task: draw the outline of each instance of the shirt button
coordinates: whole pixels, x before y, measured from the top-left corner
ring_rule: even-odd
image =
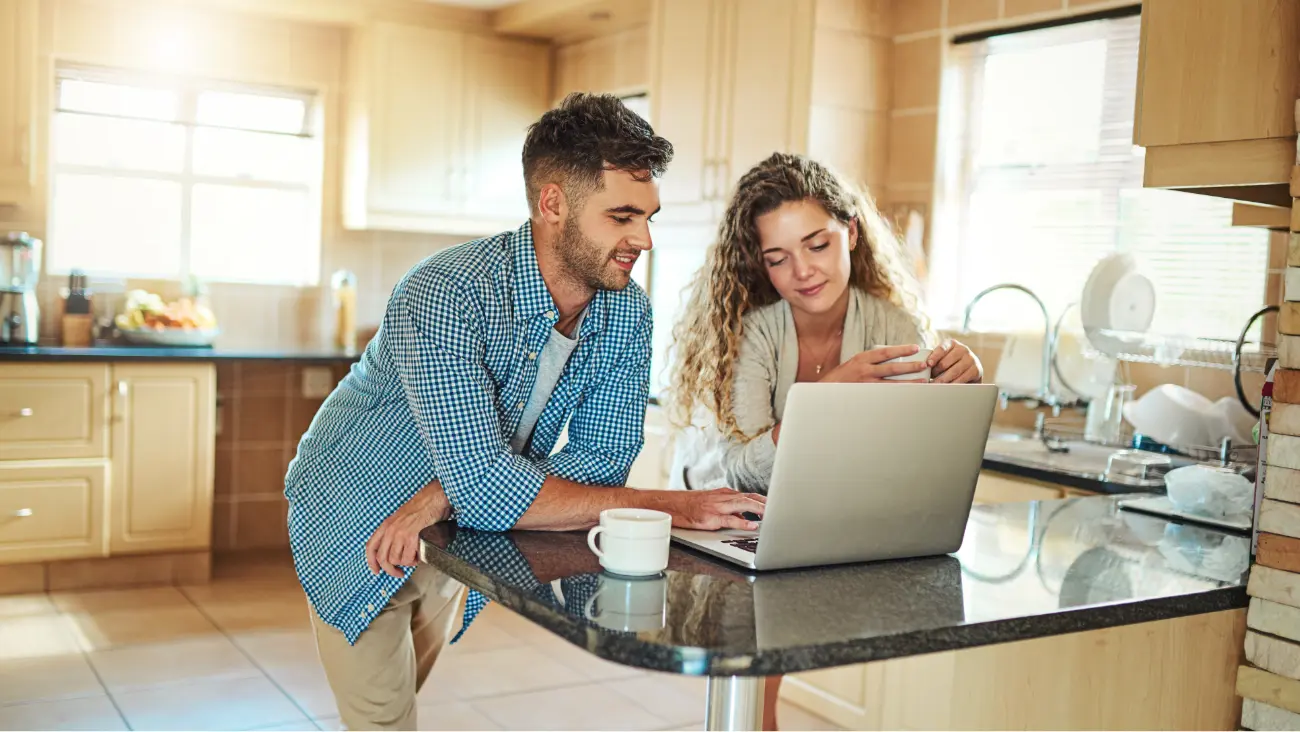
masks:
[[[372,604],[368,604],[367,607],[367,611],[373,613],[375,610],[375,606]]]
[[[553,319],[556,317],[554,311],[552,311],[548,310],[545,314],[545,316],[549,319]]]
[[[520,401],[517,405],[517,409],[521,410],[525,408],[525,403]]]
[[[531,360],[535,360],[537,356],[537,352],[530,352],[528,355],[528,359]]]

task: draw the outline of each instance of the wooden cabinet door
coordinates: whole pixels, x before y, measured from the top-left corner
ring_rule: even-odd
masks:
[[[1028,480],[1021,480],[985,471],[979,473],[974,500],[976,504],[993,503],[1003,503],[1059,499],[1065,497],[1065,490],[1058,486],[1051,486]]]
[[[465,40],[465,71],[463,131],[465,168],[465,215],[470,218],[497,222],[501,229],[514,228],[529,217],[521,160],[521,153],[527,130],[548,108],[550,65],[549,48],[538,43],[471,36]]]
[[[104,525],[105,497],[108,480],[108,464],[102,460],[75,460],[60,462],[0,462],[0,564],[103,556],[106,550]]]
[[[110,510],[110,553],[206,548],[210,546],[215,442],[215,368],[210,364],[118,364],[113,366],[114,402],[111,459],[113,477]]]
[[[677,218],[683,216],[682,207],[703,203],[716,197],[715,159],[717,154],[715,135],[717,102],[716,89],[724,33],[719,21],[725,6],[724,0],[656,0],[652,8],[650,66],[650,91],[651,122],[657,133],[667,138],[674,146],[674,159],[661,183],[660,194],[666,218]]]
[[[34,167],[32,160],[33,98],[36,60],[37,0],[6,0],[0,3],[0,203],[20,203],[26,201],[32,192]]]
[[[463,200],[464,175],[462,162],[463,74],[464,36],[457,32],[412,26],[381,23],[370,28],[359,52],[364,56],[358,82],[369,89],[360,103],[367,105],[363,112],[350,115],[354,125],[364,124],[369,159],[366,168],[350,171],[355,175],[365,174],[367,218],[379,227],[412,230],[437,230],[431,219],[460,213]]]
[[[806,152],[811,92],[812,46],[814,7],[810,0],[728,0],[728,79],[719,96],[725,102],[719,121],[722,168],[719,174],[722,197],[731,190],[739,178],[754,165],[775,152]]]
[[[1300,94],[1300,0],[1145,0],[1142,9],[1142,27],[1134,137],[1136,145],[1157,146],[1295,136],[1295,103]]]
[[[41,460],[107,457],[107,424],[106,393],[109,371],[108,364],[34,364],[0,363],[0,460]]]

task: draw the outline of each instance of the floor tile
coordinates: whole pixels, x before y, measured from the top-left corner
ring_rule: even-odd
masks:
[[[334,715],[335,716],[325,717],[314,720],[317,727],[324,732],[341,732],[343,728],[340,716]]]
[[[79,650],[68,654],[31,658],[0,660],[0,705],[18,702],[63,699],[104,695],[105,691],[83,654]]]
[[[265,677],[185,684],[114,694],[114,698],[129,724],[136,730],[242,730],[286,724],[300,724],[306,727],[309,721],[295,705]]]
[[[324,717],[338,714],[338,707],[324,671],[318,661],[309,665],[289,666],[276,666],[268,670],[268,676],[309,716],[313,718]]]
[[[705,715],[706,680],[698,677],[654,673],[636,678],[608,682],[605,686],[665,720],[669,724],[676,726],[687,725],[703,719]]]
[[[443,688],[457,698],[463,700],[579,684],[585,681],[584,677],[535,648],[525,647],[451,656],[440,659],[426,683]]]
[[[0,660],[53,657],[79,654],[81,650],[74,630],[64,615],[47,614],[6,619],[0,623]]]
[[[647,671],[639,668],[616,663],[600,658],[592,653],[557,636],[548,633],[548,637],[532,645],[551,658],[574,670],[588,681],[603,681],[632,678],[644,675]]]
[[[28,594],[5,596],[0,596],[0,620],[51,614],[58,612],[57,608],[45,593]]]
[[[200,603],[202,610],[218,627],[229,633],[277,630],[311,630],[309,610],[305,596],[299,594],[295,596],[276,597],[265,599]]]
[[[778,704],[777,717],[777,726],[782,729],[789,730],[806,730],[810,732],[832,732],[845,729],[830,721],[815,715],[787,702],[783,701]]]
[[[599,684],[572,687],[483,699],[471,702],[472,706],[491,720],[507,730],[649,730],[662,729],[670,725],[665,720]]]
[[[319,728],[309,720],[254,728],[254,732],[316,732]]]
[[[126,610],[139,611],[146,608],[155,609],[191,606],[186,597],[176,587],[161,587],[137,588],[130,589],[51,593],[50,598],[56,607],[64,613],[93,613]]]
[[[465,653],[472,653],[518,647],[525,645],[527,641],[520,638],[511,631],[501,625],[488,623],[481,623],[476,621],[457,643],[448,647],[445,652],[449,655]]]
[[[194,607],[188,604],[183,605],[160,607],[143,607],[136,609],[117,609],[105,611],[71,613],[66,615],[82,648],[88,651],[103,650],[139,644],[163,643],[218,636],[219,630]]]
[[[502,729],[498,725],[467,703],[447,703],[443,704],[420,706],[417,710],[417,729],[422,731],[495,730]]]
[[[231,634],[231,638],[237,646],[250,656],[264,670],[282,666],[293,667],[304,665],[320,665],[314,634],[309,630],[267,630]]]
[[[0,730],[124,730],[128,729],[122,718],[106,695],[77,699],[41,702],[0,707]]]
[[[261,676],[261,671],[227,638],[219,634],[196,639],[168,643],[135,645],[88,653],[89,660],[111,693],[163,685],[198,681]]]

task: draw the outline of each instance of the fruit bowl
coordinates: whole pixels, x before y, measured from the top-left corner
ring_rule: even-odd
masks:
[[[136,344],[169,347],[210,347],[220,333],[219,329],[203,329],[166,328],[162,329],[119,329],[125,339],[129,342]]]

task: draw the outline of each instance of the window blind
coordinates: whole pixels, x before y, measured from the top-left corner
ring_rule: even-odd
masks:
[[[1231,226],[1231,201],[1202,195],[1142,188],[1143,150],[1132,144],[1140,25],[1139,17],[1125,17],[1000,36],[950,47],[942,103],[939,183],[929,285],[930,303],[937,323],[958,324],[966,304],[982,289],[1005,281],[1025,285],[1042,297],[1054,318],[1079,299],[1090,270],[1099,259],[1117,250],[1134,254],[1158,291],[1153,333],[1235,338],[1250,315],[1263,304],[1268,245],[1266,231]],[[1000,294],[981,302],[971,326],[985,331],[1043,327],[1038,309],[1021,296]]]

